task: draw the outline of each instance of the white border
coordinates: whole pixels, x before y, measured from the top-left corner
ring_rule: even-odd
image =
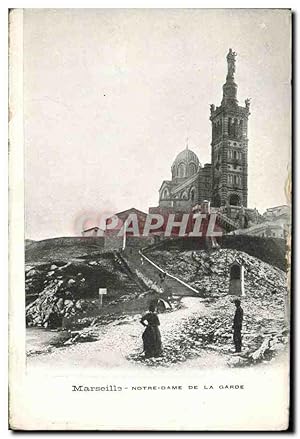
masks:
[[[293,0],[287,3],[283,1],[260,1],[254,0],[250,2],[230,1],[227,2],[212,0],[208,2],[190,1],[178,1],[166,2],[153,0],[151,1],[131,1],[123,2],[115,0],[103,1],[69,1],[65,0],[55,1],[45,1],[37,0],[25,1],[17,0],[14,2],[2,1],[0,7],[0,28],[1,36],[0,40],[1,56],[1,93],[0,98],[1,106],[0,121],[1,119],[2,159],[0,162],[1,194],[1,205],[2,209],[1,224],[1,238],[2,249],[1,262],[2,274],[1,278],[3,287],[2,290],[3,297],[1,302],[3,315],[1,319],[1,345],[5,345],[2,354],[2,376],[1,420],[0,431],[4,436],[8,435],[6,415],[7,411],[6,391],[7,385],[7,369],[6,358],[7,346],[5,342],[5,337],[7,325],[6,299],[7,285],[7,204],[7,139],[7,39],[7,7],[19,8],[23,7],[30,8],[40,7],[57,8],[83,7],[87,8],[94,7],[108,7],[112,8],[121,7],[164,7],[179,8],[183,7],[196,8],[200,7],[218,8],[222,7],[233,8],[241,7],[256,8],[284,8],[289,7],[293,9],[296,13],[299,12],[298,2]],[[298,36],[295,35],[295,62],[299,55],[299,47]],[[296,127],[299,121],[298,116],[295,120],[294,135],[294,146],[296,150]],[[296,291],[294,291],[294,302],[297,306],[297,316],[299,316],[299,299],[295,302]],[[298,162],[299,152],[296,158],[294,152],[294,160],[297,159],[294,163],[294,169],[298,169]],[[295,98],[295,104],[297,108],[299,100],[299,86]],[[298,206],[298,194],[294,199],[294,203]],[[294,243],[298,250],[299,240]],[[299,382],[297,388],[297,394],[299,394]],[[298,224],[296,223],[293,228],[296,230]],[[294,266],[296,273],[298,266]],[[296,361],[297,366],[300,363]]]

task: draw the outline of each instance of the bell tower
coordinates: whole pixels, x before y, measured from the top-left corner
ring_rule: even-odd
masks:
[[[223,96],[220,107],[210,106],[210,119],[212,126],[211,157],[212,169],[212,206],[217,207],[230,205],[247,207],[248,181],[248,140],[247,136],[248,126],[248,118],[250,114],[250,99],[245,99],[245,106],[239,106],[237,98],[237,85],[235,82],[236,58],[237,54],[230,48],[227,57],[227,72],[226,81],[223,87]]]

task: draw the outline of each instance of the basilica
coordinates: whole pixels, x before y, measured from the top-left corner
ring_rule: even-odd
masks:
[[[171,179],[163,181],[159,190],[159,206],[155,208],[150,208],[150,212],[165,210],[177,212],[184,211],[189,211],[197,205],[201,205],[204,201],[208,201],[211,207],[226,211],[229,217],[237,217],[243,211],[251,215],[251,210],[247,209],[248,177],[248,142],[247,131],[250,112],[250,100],[246,98],[244,106],[240,105],[237,98],[237,85],[235,81],[236,61],[236,53],[230,48],[227,57],[227,72],[226,81],[223,87],[223,97],[219,106],[210,105],[211,134],[211,163],[202,164],[199,160],[197,154],[187,147],[177,155],[171,167]]]
[[[250,100],[246,99],[243,105],[239,105],[237,97],[237,85],[235,81],[236,63],[236,53],[230,48],[227,57],[227,73],[225,82],[223,86],[223,96],[219,106],[210,105],[211,136],[211,163],[202,164],[197,155],[186,145],[185,149],[178,154],[171,167],[171,179],[162,181],[159,191],[159,206],[149,207],[149,214],[158,214],[167,221],[170,214],[174,214],[179,222],[184,213],[212,213],[216,213],[217,223],[224,233],[245,234],[260,236],[284,237],[289,226],[290,222],[287,214],[273,215],[261,215],[256,208],[249,208],[248,203],[248,119],[250,115]],[[115,214],[123,225],[132,214],[137,215],[139,227],[143,228],[148,214],[132,208]],[[98,236],[99,227],[93,228],[82,231],[82,236]],[[162,227],[151,234],[156,238],[164,232],[165,222]],[[110,244],[109,239],[116,239],[109,234],[106,238],[109,247],[117,244]],[[272,208],[282,211],[283,205]]]

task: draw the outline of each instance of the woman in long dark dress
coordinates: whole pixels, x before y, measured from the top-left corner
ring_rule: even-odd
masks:
[[[154,304],[150,304],[148,313],[142,317],[141,322],[146,328],[142,336],[145,355],[145,358],[156,357],[160,356],[162,351],[161,337],[159,327],[160,323],[157,315],[155,312],[155,308]]]

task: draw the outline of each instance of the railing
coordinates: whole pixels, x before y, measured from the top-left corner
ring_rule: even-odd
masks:
[[[114,254],[115,256],[122,265],[123,268],[126,273],[137,285],[143,292],[147,286],[131,268],[126,259],[119,251],[115,251]]]
[[[238,227],[237,223],[226,215],[224,213],[218,212],[217,214],[219,218],[225,222],[226,222],[233,227],[236,228]]]
[[[167,272],[160,267],[156,264],[153,261],[143,254],[141,250],[140,249],[139,253],[143,259],[144,258],[147,261],[159,271],[163,273],[168,277],[173,279],[185,286],[185,287],[198,294],[199,296],[199,291],[192,287],[191,286],[180,279]]]

